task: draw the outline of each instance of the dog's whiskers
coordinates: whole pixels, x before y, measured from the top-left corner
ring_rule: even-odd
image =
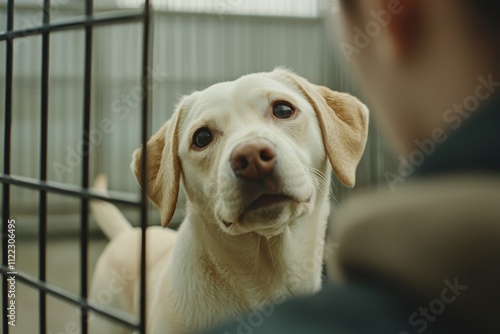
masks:
[[[255,254],[254,263],[254,268],[257,270],[259,266],[260,250],[260,242],[262,238],[261,236],[258,236],[258,241]]]
[[[334,187],[330,188],[329,195],[330,193],[330,197],[334,199],[338,206],[339,205],[340,207],[340,204],[335,193],[334,194],[334,189],[332,188],[335,188],[336,193],[339,193],[339,191],[337,187],[334,182],[332,182],[333,186]]]
[[[332,194],[334,193],[330,191],[331,198],[333,198],[333,199],[337,204],[338,205],[340,206],[340,204],[335,195],[336,194]]]
[[[317,183],[314,184],[316,190],[320,190],[322,185],[323,187],[327,186],[327,178],[325,174],[320,170],[316,168],[311,167],[310,170],[312,174],[316,179]],[[338,204],[336,205],[340,205],[340,204],[335,193],[339,193],[339,191],[335,183],[331,182],[329,183],[333,184],[333,188],[329,186],[329,196]]]
[[[323,172],[315,168],[311,167],[310,170],[312,174],[313,178],[318,182],[314,182],[314,186],[316,190],[320,190],[321,188],[321,186],[327,186],[327,179]]]
[[[269,256],[270,254],[271,261],[276,272],[278,272],[278,269],[274,261],[273,255],[273,251],[272,251],[269,239],[266,239],[269,251]]]
[[[214,196],[211,197],[208,202],[208,207],[214,207],[218,198],[218,197],[214,195]]]

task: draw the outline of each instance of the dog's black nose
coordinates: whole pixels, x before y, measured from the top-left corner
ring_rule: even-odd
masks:
[[[257,138],[249,140],[238,145],[233,151],[230,158],[231,167],[235,174],[237,176],[247,181],[260,182],[264,179],[264,177],[271,173],[274,167],[277,154],[273,144],[268,140],[261,138]]]

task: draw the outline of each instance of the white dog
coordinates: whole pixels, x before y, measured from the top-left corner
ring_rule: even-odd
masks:
[[[161,211],[162,226],[166,227],[173,216],[181,180],[187,196],[187,214],[178,232],[157,227],[148,228],[147,263],[147,333],[191,333],[215,326],[268,303],[274,303],[290,296],[314,293],[320,289],[325,231],[329,208],[329,194],[331,167],[342,184],[353,186],[355,182],[355,171],[366,144],[368,123],[368,109],[354,97],[312,84],[287,70],[277,69],[272,72],[246,75],[232,82],[223,82],[183,98],[173,115],[147,143],[148,195]],[[93,297],[99,300],[99,294],[114,286],[108,305],[133,313],[137,311],[137,294],[140,230],[132,228],[115,207],[108,203],[94,202],[92,206],[98,223],[111,240],[98,262],[92,288]],[[98,333],[121,333],[127,331],[108,322],[94,319],[91,324]],[[141,186],[141,166],[142,152],[139,148],[134,154],[132,168]],[[116,274],[127,276],[117,280]]]

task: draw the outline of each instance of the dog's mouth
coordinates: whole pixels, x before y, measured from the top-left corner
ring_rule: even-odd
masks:
[[[255,210],[267,207],[274,205],[281,204],[285,202],[293,201],[295,202],[296,200],[290,196],[284,195],[267,194],[263,194],[256,199],[249,205],[245,211],[248,211]]]
[[[293,197],[288,195],[278,194],[262,194],[255,199],[246,209],[242,212],[241,217],[246,214],[253,211],[263,210],[270,209],[289,203],[303,203],[307,204],[311,202],[311,197],[304,201]],[[234,222],[222,220],[222,222],[227,229],[234,225]]]

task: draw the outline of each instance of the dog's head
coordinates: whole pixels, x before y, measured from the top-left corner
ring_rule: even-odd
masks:
[[[206,221],[215,221],[223,231],[234,235],[253,231],[266,236],[279,234],[289,222],[312,211],[319,194],[329,188],[329,161],[338,179],[347,186],[353,187],[355,180],[355,171],[364,149],[367,137],[368,119],[368,109],[354,97],[312,84],[306,80],[284,69],[278,69],[272,72],[247,75],[232,82],[219,83],[183,98],[173,115],[147,143],[148,194],[161,211],[162,223],[165,227],[172,217],[176,206],[180,180],[182,179],[189,205],[206,216]],[[141,185],[142,149],[134,151],[132,167]]]

